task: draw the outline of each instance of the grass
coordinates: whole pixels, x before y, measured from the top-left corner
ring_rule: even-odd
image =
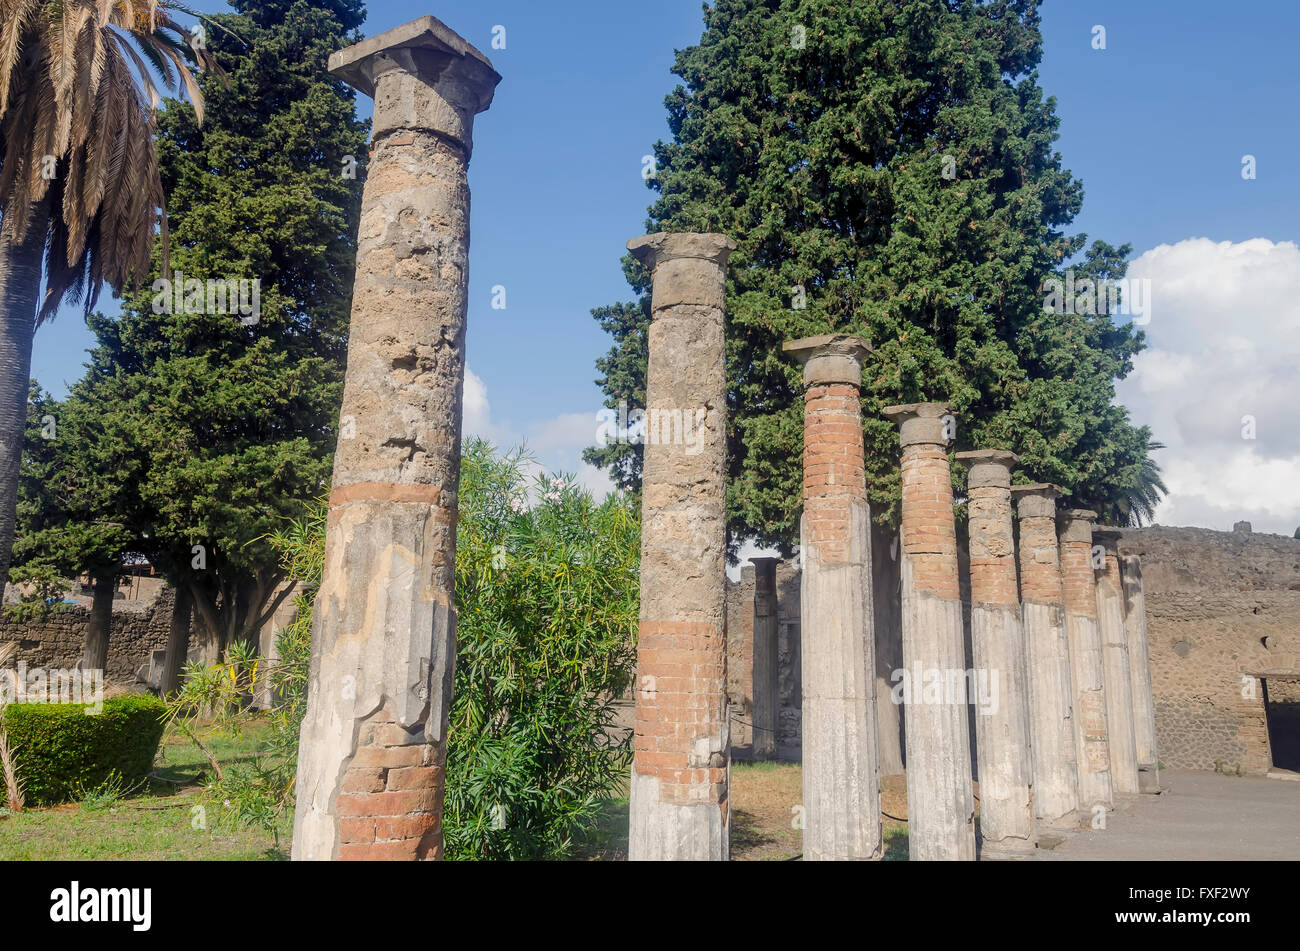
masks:
[[[285,857],[274,850],[272,838],[260,830],[223,827],[215,821],[213,804],[204,804],[202,793],[209,765],[203,754],[183,736],[167,736],[147,787],[132,793],[113,789],[87,790],[82,802],[9,814],[0,809],[0,860],[265,860]],[[797,820],[802,797],[801,768],[797,763],[733,763],[731,775],[731,859],[739,861],[792,861],[802,857],[802,833]],[[601,816],[592,834],[576,848],[575,859],[590,861],[617,861],[627,859],[628,798],[624,789],[603,804]],[[903,776],[883,779],[885,860],[907,860],[906,803]],[[251,760],[267,729],[261,723],[239,736],[213,739],[206,744],[222,766]],[[287,827],[280,834],[286,842],[290,831]]]
[[[212,805],[203,803],[201,785],[209,768],[205,756],[184,737],[166,738],[147,788],[121,796],[111,789],[86,790],[82,802],[9,814],[0,812],[0,860],[252,860],[282,857],[273,852],[271,838],[259,830],[219,828]],[[266,729],[259,724],[238,738],[219,738],[208,745],[222,765],[250,760]]]

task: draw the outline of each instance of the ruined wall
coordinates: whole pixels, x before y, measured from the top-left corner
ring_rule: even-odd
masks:
[[[162,587],[155,598],[143,600],[118,599],[114,601],[106,678],[115,682],[132,682],[148,673],[152,651],[165,649],[175,594],[171,587]],[[28,668],[74,668],[81,659],[90,614],[88,606],[79,604],[62,606],[43,620],[31,622],[17,622],[0,615],[0,643],[8,641],[17,642],[20,648],[10,664],[25,662]]]
[[[1150,658],[1155,704],[1159,760],[1168,768],[1213,769],[1218,767],[1254,773],[1266,772],[1271,762],[1262,680],[1279,704],[1297,695],[1295,685],[1279,678],[1300,678],[1300,541],[1282,536],[1185,528],[1155,528],[1124,531],[1120,551],[1141,556],[1150,634]]]

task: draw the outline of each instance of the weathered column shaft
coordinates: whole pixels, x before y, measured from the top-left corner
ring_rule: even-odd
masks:
[[[420,859],[440,857],[446,728],[455,652],[454,574],[468,275],[469,195],[466,177],[474,115],[487,108],[499,77],[484,57],[433,17],[423,17],[332,55],[330,70],[375,100],[371,159],[362,200],[347,369],[328,517],[323,578],[315,606],[308,707],[301,731],[293,853],[295,859]]]
[[[1158,760],[1153,691],[1150,671],[1148,625],[1140,558],[1134,554],[1121,558],[1121,573],[1125,599],[1125,623],[1128,642],[1133,701],[1136,748],[1139,772],[1139,785],[1142,792],[1154,793],[1159,791]]]
[[[1114,792],[1132,796],[1139,792],[1138,766],[1135,733],[1131,667],[1123,604],[1123,590],[1117,551],[1118,532],[1099,530],[1094,533],[1094,558],[1098,553],[1095,547],[1099,544],[1104,551],[1104,562],[1101,568],[1095,569],[1099,627],[1102,644],[1103,673],[1107,710],[1108,732]]]
[[[729,844],[729,725],[727,717],[725,618],[725,548],[726,386],[724,356],[725,263],[734,244],[722,235],[656,234],[631,241],[628,247],[654,276],[647,376],[647,437],[644,451],[638,685],[630,800],[629,857],[634,860],[727,860]]]
[[[1076,753],[1078,768],[1079,808],[1090,817],[1095,806],[1113,807],[1113,796],[1102,663],[1102,648],[1096,613],[1096,598],[1092,559],[1092,524],[1097,514],[1084,510],[1068,510],[1061,515],[1060,559],[1073,686]]]
[[[902,519],[901,534],[903,673],[910,858],[914,860],[974,860],[976,856],[970,742],[964,689],[966,664],[950,466],[947,454],[949,408],[943,404],[923,403],[885,408],[884,414],[900,426]],[[963,688],[960,697],[943,688],[959,678]]]
[[[778,674],[779,653],[778,638],[779,629],[776,571],[780,558],[759,557],[751,560],[755,571],[755,586],[753,632],[753,666],[752,707],[753,729],[752,750],[755,759],[770,760],[776,757],[779,699]]]
[[[1067,637],[1056,525],[1057,486],[1038,484],[1011,488],[1018,502],[1020,587],[1029,684],[1029,711],[1036,820],[1041,824],[1068,828],[1077,821],[1079,803],[1076,746],[1069,641]]]
[[[1011,504],[1011,472],[1018,458],[1008,451],[987,450],[957,453],[956,460],[969,463],[968,492],[972,648],[976,684],[982,686],[982,695],[970,699],[976,706],[976,736],[979,773],[981,846],[985,853],[1029,853],[1036,847],[1025,647],[1018,592]]]
[[[900,543],[898,535],[873,522],[871,529],[871,570],[873,578],[872,594],[875,635],[876,669],[877,757],[881,776],[903,775],[902,702],[895,702],[894,673],[902,668]]]
[[[864,443],[860,404],[862,360],[871,351],[859,338],[845,335],[828,335],[787,342],[784,349],[795,355],[804,367],[804,510],[801,523],[802,589],[801,601],[804,847],[805,860],[872,860],[882,856],[880,792],[876,747],[874,624],[871,584],[870,513],[866,498]]]

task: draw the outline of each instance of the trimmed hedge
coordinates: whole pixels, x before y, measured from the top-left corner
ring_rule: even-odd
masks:
[[[4,720],[11,746],[16,748],[15,759],[29,805],[50,805],[74,800],[80,792],[94,789],[117,773],[128,787],[145,780],[151,768],[165,727],[166,704],[152,695],[127,694],[104,701],[102,712],[96,715],[87,714],[83,704],[14,704],[5,709]]]

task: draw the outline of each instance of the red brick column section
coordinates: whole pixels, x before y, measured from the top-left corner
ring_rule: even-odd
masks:
[[[1112,809],[1114,800],[1111,770],[1100,636],[1096,613],[1096,599],[1092,547],[1092,529],[1097,517],[1095,512],[1075,509],[1062,512],[1059,518],[1060,558],[1073,687],[1076,753],[1078,768],[1079,807],[1085,822],[1095,821],[1098,809]]]
[[[1019,559],[1021,605],[1026,649],[1035,813],[1037,825],[1068,829],[1078,823],[1078,775],[1069,644],[1066,628],[1056,524],[1056,499],[1061,495],[1059,487],[1042,483],[1012,487],[1010,491],[1017,503],[1019,520]]]
[[[1140,792],[1133,708],[1131,666],[1123,608],[1123,589],[1117,550],[1119,534],[1116,530],[1099,528],[1094,531],[1094,564],[1099,628],[1102,644],[1103,676],[1107,710],[1108,733],[1114,793],[1135,796]],[[1097,561],[1099,556],[1104,559],[1098,568]]]
[[[728,783],[730,756],[726,685],[725,568],[726,385],[724,359],[725,265],[735,243],[722,235],[661,233],[633,240],[627,247],[654,276],[647,376],[647,440],[644,451],[640,610],[636,712],[629,815],[629,858],[633,860],[726,860],[729,853]]]
[[[902,520],[901,535],[903,678],[910,858],[917,860],[974,860],[976,856],[969,730],[964,686],[966,665],[950,466],[946,448],[955,432],[955,420],[949,407],[935,402],[888,407],[882,413],[900,427]],[[961,683],[962,690],[932,688],[936,681],[941,687]]]
[[[1136,554],[1121,558],[1121,573],[1125,599],[1125,624],[1129,647],[1134,711],[1135,736],[1139,771],[1139,787],[1143,793],[1160,793],[1153,690],[1150,669],[1148,623],[1140,558]]]
[[[1018,593],[1011,500],[1011,474],[1019,458],[1004,450],[978,450],[956,454],[957,461],[969,464],[968,494],[972,650],[978,695],[970,698],[976,709],[975,717],[980,796],[981,855],[1030,853],[1036,848],[1025,645]]]
[[[883,855],[876,736],[874,615],[872,600],[870,513],[866,498],[863,431],[860,404],[862,364],[871,349],[857,336],[833,334],[787,342],[784,347],[804,368],[804,509],[801,525],[801,612],[804,845],[805,860],[877,860]]]
[[[468,277],[469,205],[467,178],[474,116],[488,108],[500,78],[483,55],[429,15],[331,55],[330,71],[375,100],[371,161],[362,200],[347,367],[326,534],[324,572],[315,608],[307,708],[300,735],[293,859],[439,859],[446,731],[455,653],[456,609],[453,597]]]

